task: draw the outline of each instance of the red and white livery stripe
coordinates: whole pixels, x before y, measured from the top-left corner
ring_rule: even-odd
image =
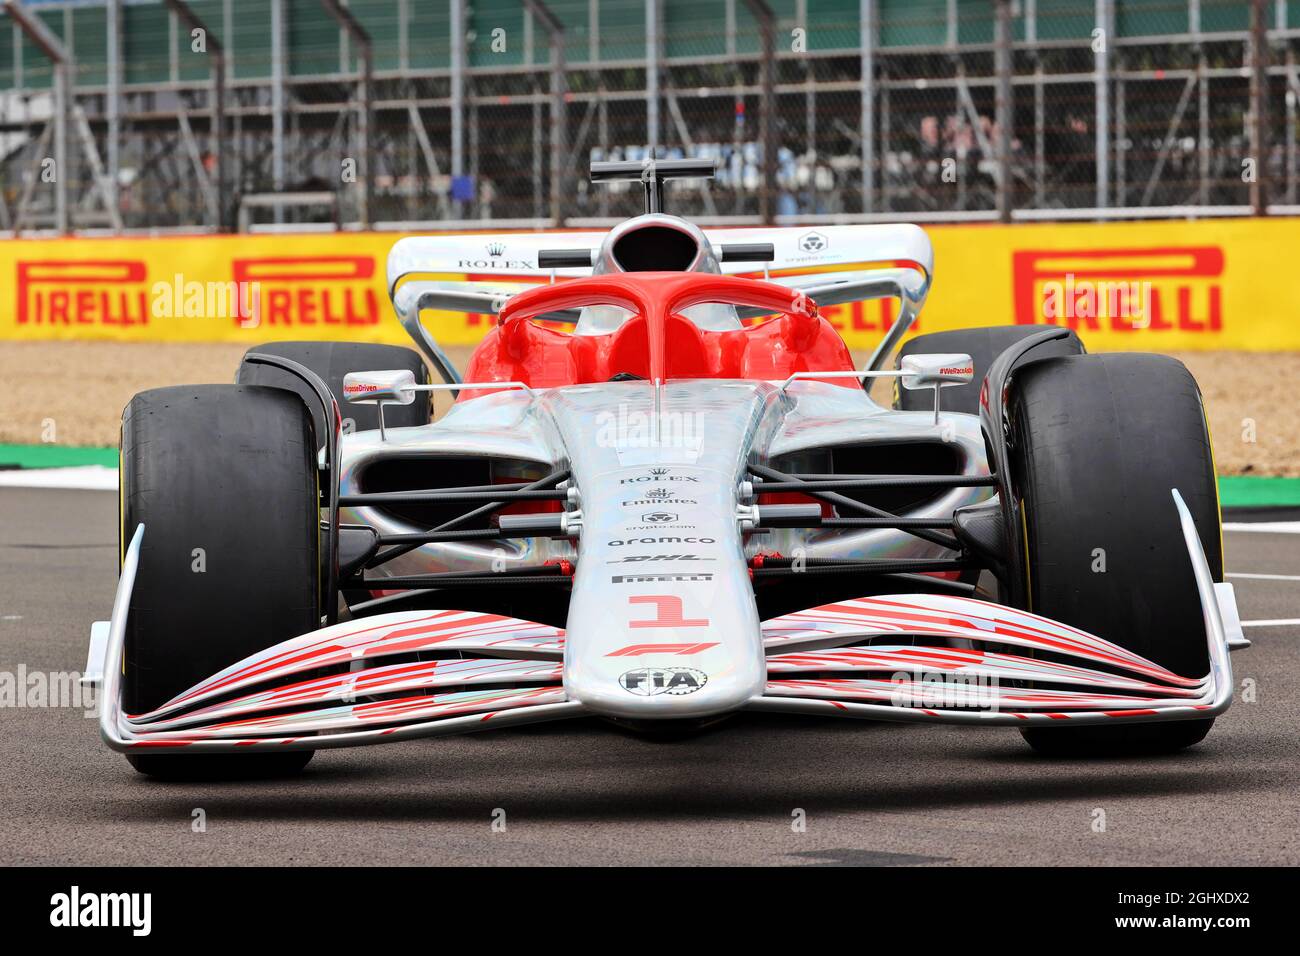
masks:
[[[1228,708],[1233,691],[1227,640],[1209,569],[1189,512],[1174,493],[1203,610],[1210,670],[1199,678],[1177,674],[1106,639],[1028,612],[967,598],[918,594],[845,600],[778,617],[761,625],[767,672],[765,685],[737,709],[892,720],[1020,726],[1052,722],[1119,723],[1214,717]],[[462,611],[411,611],[346,622],[286,641],[225,668],[148,714],[128,716],[121,711],[121,679],[126,620],[144,529],[139,527],[125,555],[105,656],[100,731],[113,749],[184,748],[188,750],[321,749],[468,732],[593,713],[565,684],[565,632],[560,628],[494,614]],[[643,644],[626,651],[628,668],[636,666]],[[683,659],[704,666],[694,654]]]

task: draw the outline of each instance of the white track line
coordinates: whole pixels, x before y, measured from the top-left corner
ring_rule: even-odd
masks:
[[[1268,620],[1246,621],[1241,622],[1243,627],[1260,627],[1283,626],[1300,626],[1300,617],[1293,619],[1274,619]]]
[[[101,490],[117,490],[117,470],[106,466],[90,465],[77,467],[0,470],[0,487],[50,488],[55,489]]]
[[[1259,580],[1290,581],[1300,581],[1300,575],[1269,574],[1265,573],[1235,573],[1229,572],[1224,575],[1229,578],[1235,578]]]
[[[1224,531],[1235,531],[1244,532],[1300,534],[1300,521],[1290,521],[1288,522],[1259,522],[1255,523],[1241,522],[1225,522],[1222,526]]]

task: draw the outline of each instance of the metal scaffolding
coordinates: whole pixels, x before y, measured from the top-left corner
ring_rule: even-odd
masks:
[[[604,225],[636,209],[634,193],[589,190],[581,175],[590,159],[715,156],[720,174],[711,191],[679,184],[671,208],[707,223],[1087,219],[1299,213],[1300,163],[1297,122],[1299,13],[1294,4],[1249,0],[1233,5],[1174,0],[1158,9],[1137,0],[995,0],[941,4],[933,16],[899,0],[799,0],[776,7],[764,0],[701,0],[687,8],[649,0],[521,0],[470,7],[462,0],[238,0],[179,0],[2,0],[13,42],[0,31],[0,234],[36,234],[303,229],[531,228]]]

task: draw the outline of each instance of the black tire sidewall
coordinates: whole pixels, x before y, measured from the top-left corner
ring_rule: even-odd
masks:
[[[1049,358],[1023,368],[1013,377],[1010,402],[1012,479],[1023,517],[1022,542],[1028,568],[1028,610],[1096,634],[1187,677],[1202,678],[1209,668],[1202,608],[1171,489],[1177,489],[1194,517],[1214,580],[1222,580],[1222,550],[1213,457],[1199,390],[1184,366],[1170,357],[1128,353]]]
[[[156,389],[135,396],[124,411],[121,453],[121,531],[124,546],[143,522],[145,529],[127,625],[124,677],[124,706],[129,713],[144,713],[243,657],[320,626],[319,495],[314,436],[310,414],[295,394],[279,389],[239,384]]]

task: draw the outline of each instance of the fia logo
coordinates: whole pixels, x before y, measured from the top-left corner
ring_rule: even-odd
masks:
[[[620,676],[619,681],[621,686],[630,693],[639,696],[656,696],[665,694],[675,696],[681,696],[696,692],[707,683],[708,677],[704,672],[693,668],[675,667],[673,668],[640,668],[629,671]]]

